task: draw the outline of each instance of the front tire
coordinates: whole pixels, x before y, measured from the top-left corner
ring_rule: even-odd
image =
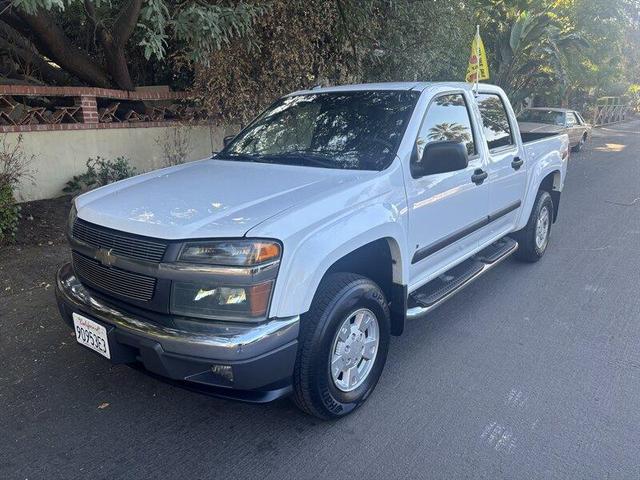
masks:
[[[386,361],[390,335],[390,315],[386,299],[380,288],[368,278],[350,273],[336,273],[329,275],[321,282],[310,309],[302,318],[298,354],[294,371],[294,401],[298,407],[307,413],[322,419],[334,419],[347,415],[363,404],[375,388]]]
[[[532,211],[527,224],[524,228],[513,235],[520,245],[515,254],[517,259],[527,262],[536,262],[542,258],[548,246],[551,226],[554,216],[554,207],[552,199],[549,193],[541,189],[537,194]]]

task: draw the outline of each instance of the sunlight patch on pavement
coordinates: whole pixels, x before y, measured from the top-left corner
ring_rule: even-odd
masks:
[[[623,151],[626,147],[626,145],[619,144],[613,143],[605,143],[605,144],[594,148],[593,150],[601,152],[619,152]]]

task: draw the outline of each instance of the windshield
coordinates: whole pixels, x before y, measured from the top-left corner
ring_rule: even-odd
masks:
[[[522,122],[527,122],[549,124],[554,125],[563,126],[565,122],[564,113],[562,112],[551,110],[525,110],[518,116],[518,120]]]
[[[407,91],[356,91],[349,92],[306,94],[286,97],[277,102],[261,115],[232,141],[216,158],[333,168],[367,170],[381,170],[387,167],[393,160],[411,114],[419,96],[419,92]]]

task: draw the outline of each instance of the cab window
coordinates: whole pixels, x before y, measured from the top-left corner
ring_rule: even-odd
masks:
[[[578,123],[575,115],[571,112],[567,112],[566,117],[566,122],[567,126],[574,126]]]
[[[483,124],[483,129],[490,151],[515,144],[505,105],[499,95],[495,94],[481,94],[477,95],[477,101]]]
[[[448,141],[456,141],[465,144],[469,157],[477,153],[468,107],[463,94],[457,93],[455,94],[446,94],[435,98],[430,105],[426,114],[416,142],[417,154],[414,163],[421,161],[425,146],[433,142]]]

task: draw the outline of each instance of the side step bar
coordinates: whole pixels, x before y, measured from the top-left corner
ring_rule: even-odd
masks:
[[[509,237],[503,237],[468,259],[411,293],[408,300],[407,319],[421,318],[436,308],[475,280],[513,254],[518,248],[518,243]]]

